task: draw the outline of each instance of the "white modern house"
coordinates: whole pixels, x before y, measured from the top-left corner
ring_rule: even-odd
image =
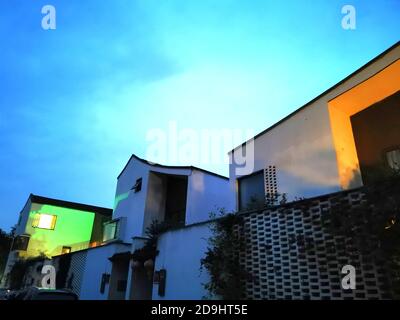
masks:
[[[130,242],[132,246],[130,252],[112,256],[112,266],[111,281],[116,278],[121,283],[119,292],[110,292],[109,299],[146,299],[171,297],[194,298],[204,293],[201,277],[207,276],[199,274],[200,259],[207,245],[206,237],[208,230],[207,226],[203,226],[200,232],[193,232],[189,230],[198,230],[196,226],[209,220],[209,214],[221,208],[232,210],[233,206],[229,192],[229,179],[202,169],[190,166],[168,166],[151,163],[134,155],[130,159],[118,178],[113,219],[117,233],[116,237],[125,243]],[[154,262],[156,270],[165,270],[159,274],[167,273],[167,278],[165,291],[168,295],[158,295],[158,284],[153,288],[153,275],[152,266],[146,271],[145,266],[135,261],[132,255],[145,244],[147,235],[146,231],[154,221],[163,222],[175,228],[183,228],[183,230],[171,231],[164,234],[159,239],[157,248],[158,252]]]
[[[281,199],[278,195],[285,194],[288,202],[302,198],[313,198],[344,190],[356,188],[374,182],[395,170],[400,170],[400,43],[397,43],[343,80],[271,127],[229,152],[231,161],[229,171],[230,199],[226,208],[244,212],[254,204],[264,206],[266,201],[276,205]],[[196,279],[193,269],[198,267],[207,247],[206,241],[193,241],[193,239],[206,239],[210,236],[209,223],[200,223],[165,232],[158,240],[159,253],[155,262],[155,271],[163,271],[166,278],[165,286],[160,290],[157,277],[152,292],[152,299],[200,299],[207,294],[202,286],[207,280],[207,274],[196,272],[201,276]]]
[[[221,207],[231,209],[228,178],[196,167],[188,166],[167,166],[149,162],[136,156],[132,156],[118,177],[113,217],[116,221],[121,218],[126,220],[126,225],[120,236],[126,243],[134,237],[144,237],[147,229],[153,220],[163,221],[182,226],[209,220],[209,213]]]
[[[263,202],[266,195],[272,198],[278,194],[286,194],[288,200],[299,198],[307,198],[358,187],[374,180],[374,174],[390,168],[399,168],[400,157],[400,44],[396,44],[344,79],[283,119],[257,135],[251,140],[237,147],[229,153],[231,161],[229,174],[231,192],[236,209],[244,210],[255,198]],[[246,161],[241,163],[242,155],[245,155]]]

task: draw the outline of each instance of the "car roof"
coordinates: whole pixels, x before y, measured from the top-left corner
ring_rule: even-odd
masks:
[[[71,293],[73,292],[66,289],[52,289],[36,287],[40,292],[48,292],[55,293],[53,292],[62,293]]]
[[[71,291],[66,289],[53,289],[38,287],[31,287],[26,289],[27,290],[33,290],[37,291],[41,293],[52,293],[69,294],[76,294]]]

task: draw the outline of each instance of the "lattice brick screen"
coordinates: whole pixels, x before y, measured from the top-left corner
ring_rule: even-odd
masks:
[[[389,293],[385,276],[384,263],[377,265],[360,257],[351,250],[350,240],[339,237],[332,237],[323,230],[321,217],[331,205],[332,197],[326,196],[315,200],[305,209],[297,206],[286,205],[284,211],[278,207],[243,215],[244,220],[242,229],[246,240],[245,250],[241,254],[241,264],[252,275],[252,280],[246,281],[246,298],[251,299],[387,299],[391,297]],[[345,276],[341,272],[342,267],[347,264],[352,264],[356,269],[356,290],[343,290],[341,286],[341,279]],[[350,205],[358,205],[362,199],[362,194],[357,191],[349,193],[344,192],[341,201],[348,201]],[[304,239],[304,246],[293,239],[300,236]],[[311,244],[311,248],[306,249],[307,242]]]
[[[79,296],[80,294],[83,276],[84,274],[87,255],[87,251],[85,249],[84,251],[73,253],[71,260],[70,268],[69,270],[67,282],[70,285],[70,289]]]

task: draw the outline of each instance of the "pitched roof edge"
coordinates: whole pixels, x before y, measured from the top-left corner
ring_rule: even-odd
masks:
[[[134,154],[132,154],[128,161],[118,176],[117,179],[119,179],[122,174],[125,170],[132,159],[133,158],[134,158],[142,162],[151,166],[156,167],[168,169],[177,169],[196,170],[201,171],[207,174],[215,176],[222,179],[229,180],[229,178],[211,171],[206,170],[195,166],[176,166],[164,165],[156,163],[151,162],[145,159],[139,157]]]
[[[31,193],[28,199],[30,199],[32,203],[47,204],[74,209],[90,212],[98,213],[103,215],[110,216],[112,215],[113,210],[109,208],[102,207],[91,205],[74,202],[63,200],[45,197],[37,195],[35,195]]]

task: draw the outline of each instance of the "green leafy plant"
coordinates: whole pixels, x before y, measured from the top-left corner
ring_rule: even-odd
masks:
[[[49,258],[43,253],[41,253],[40,256],[32,258],[21,258],[15,261],[8,275],[9,287],[12,290],[17,290],[23,288],[25,284],[25,281],[29,268],[37,262]]]
[[[272,193],[274,194],[269,194],[265,196],[266,197],[262,199],[255,197],[257,196],[251,196],[250,199],[245,208],[246,212],[248,210],[260,210],[272,207],[279,205],[283,205],[287,203],[288,202],[286,193]]]
[[[153,220],[149,227],[147,228],[145,233],[147,237],[146,244],[141,248],[134,251],[133,256],[134,260],[144,261],[148,259],[153,258],[157,255],[157,242],[160,235],[173,227],[173,226],[165,222],[160,222],[157,220]]]
[[[203,259],[201,259],[201,268],[207,270],[210,277],[210,281],[204,285],[205,289],[209,292],[210,297],[220,298],[226,300],[236,300],[245,298],[245,280],[250,276],[242,266],[240,262],[240,253],[244,245],[244,240],[241,230],[243,227],[241,223],[242,219],[239,215],[233,214],[226,214],[225,210],[219,209],[219,214],[211,213],[210,217],[215,220],[209,225],[213,235],[208,239],[208,248]]]
[[[388,282],[393,295],[400,298],[400,175],[395,172],[390,178],[382,180],[382,179],[364,187],[361,191],[364,195],[360,204],[356,206],[351,206],[349,202],[338,199],[333,202],[329,214],[324,215],[324,226],[331,234],[345,237],[351,239],[351,246],[348,250],[361,255],[367,259],[373,261],[378,265],[387,269]]]
[[[12,241],[12,234],[4,231],[0,229],[0,281],[6,265],[9,252],[11,247]]]

